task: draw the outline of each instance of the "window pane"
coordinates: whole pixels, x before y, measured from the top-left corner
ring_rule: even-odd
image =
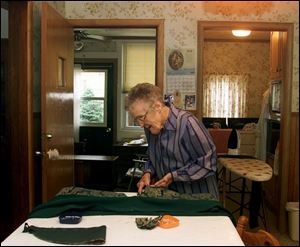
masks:
[[[82,71],[81,74],[80,82],[79,86],[80,86],[79,90],[81,93],[80,97],[87,97],[87,95],[85,95],[87,91],[93,95],[89,95],[89,97],[105,97],[105,72],[100,72]]]
[[[80,122],[83,123],[104,123],[104,100],[94,99],[81,99],[80,102]]]
[[[139,126],[139,123],[136,121],[135,120],[129,113],[130,112],[126,111],[126,120],[127,118],[126,126]]]

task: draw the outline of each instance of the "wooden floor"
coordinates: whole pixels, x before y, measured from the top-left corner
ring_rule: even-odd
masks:
[[[288,234],[280,234],[277,228],[276,227],[276,218],[274,214],[266,208],[265,213],[266,211],[267,230],[275,236],[279,241],[282,246],[299,246],[299,241],[294,241],[290,238]],[[226,208],[230,210],[230,211],[234,211],[237,207],[237,205],[231,201],[227,199],[226,202]],[[251,230],[255,231],[259,229],[263,229],[265,230],[263,223],[261,219],[259,219],[259,227],[252,229]],[[238,193],[230,193],[226,193],[238,201],[240,197]],[[243,214],[249,217],[249,211],[246,209],[244,209]],[[248,201],[249,199],[250,194],[248,192],[245,196],[245,201]],[[239,212],[235,212],[234,215],[235,219],[237,220],[239,216]]]

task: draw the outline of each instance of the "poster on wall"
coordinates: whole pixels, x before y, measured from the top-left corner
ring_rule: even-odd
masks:
[[[183,109],[192,110],[196,110],[196,87],[195,64],[195,54],[194,49],[167,49],[167,65],[166,74],[167,94],[172,94],[174,97],[174,104],[178,107]]]

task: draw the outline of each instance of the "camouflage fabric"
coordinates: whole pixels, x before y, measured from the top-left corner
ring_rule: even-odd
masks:
[[[65,187],[58,192],[57,195],[84,195],[102,197],[126,197],[125,193],[118,193],[110,191],[105,191],[99,190],[89,189],[78,187],[71,186],[69,187]]]
[[[154,228],[158,225],[160,220],[162,216],[159,216],[154,218],[150,217],[140,217],[135,219],[136,224],[138,228],[143,229],[145,229],[150,230]]]
[[[159,188],[148,186],[146,186],[142,193],[136,196],[143,197],[161,198],[166,199],[177,199],[200,200],[216,200],[216,198],[212,195],[208,193],[188,194],[183,194],[164,188]],[[71,186],[69,187],[65,187],[58,192],[57,195],[88,195],[100,197],[126,197],[126,194],[121,192],[115,193],[117,192],[91,189],[82,188],[80,187]]]
[[[213,200],[217,201],[215,197],[212,195],[208,193],[187,194],[183,194],[164,188],[159,188],[148,186],[146,186],[142,193],[137,196],[144,197],[160,198],[165,199],[179,199],[198,200]]]

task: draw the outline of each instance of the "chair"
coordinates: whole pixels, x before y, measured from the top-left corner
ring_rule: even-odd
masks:
[[[259,230],[255,232],[248,231],[246,230],[248,223],[248,217],[247,217],[243,215],[238,218],[238,220],[236,228],[242,240],[246,246],[280,246],[280,242],[270,233],[264,230]]]

